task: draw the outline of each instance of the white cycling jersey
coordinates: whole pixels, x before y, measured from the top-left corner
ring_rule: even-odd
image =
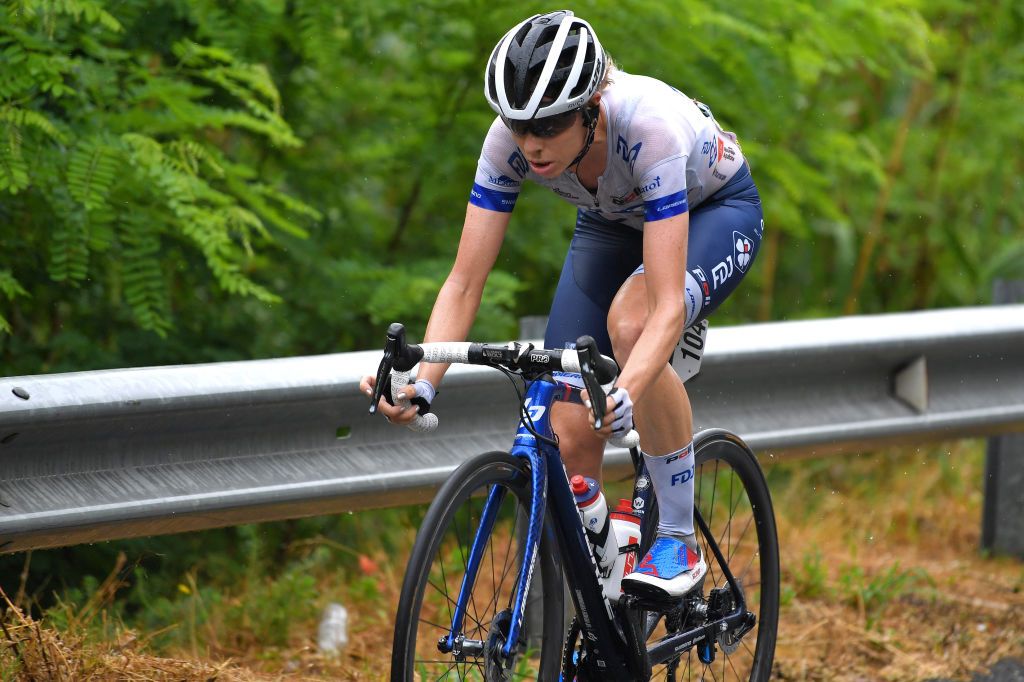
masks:
[[[612,84],[602,92],[601,106],[605,114],[607,141],[607,164],[594,193],[583,186],[572,171],[567,171],[555,178],[548,179],[533,173],[507,127],[497,117],[491,126],[484,142],[469,203],[488,209],[506,212],[513,210],[522,182],[528,179],[550,188],[557,194],[582,209],[598,211],[606,219],[642,230],[644,222],[672,217],[694,208],[720,188],[742,167],[743,157],[735,136],[720,127],[707,107],[657,79],[614,71]]]

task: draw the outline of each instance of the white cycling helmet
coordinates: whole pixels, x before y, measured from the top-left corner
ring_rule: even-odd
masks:
[[[582,108],[598,90],[605,72],[606,56],[590,24],[574,16],[573,11],[563,10],[532,16],[508,31],[492,51],[485,74],[485,95],[492,109],[507,121],[524,121],[552,116]]]

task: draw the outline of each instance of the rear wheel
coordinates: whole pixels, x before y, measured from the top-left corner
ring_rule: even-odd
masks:
[[[530,595],[543,593],[543,599],[528,601],[526,623],[534,623],[539,632],[523,632],[515,646],[513,660],[507,661],[498,653],[507,641],[526,530],[517,520],[529,511],[532,498],[528,462],[503,452],[490,452],[464,463],[441,488],[423,521],[410,558],[399,602],[392,658],[392,680],[455,680],[557,679],[563,631],[562,579],[553,548],[543,533],[532,580],[541,582],[542,590],[531,590]],[[445,653],[439,649],[439,640],[447,638],[487,497],[496,492],[502,495],[492,530],[486,540],[469,595],[462,629],[456,635],[457,647]]]
[[[775,650],[779,603],[779,557],[775,519],[768,488],[756,457],[741,439],[721,429],[700,432],[695,438],[695,506],[708,527],[710,538],[698,531],[699,540],[708,569],[702,588],[691,593],[679,608],[667,613],[650,612],[648,648],[668,634],[698,626],[734,610],[735,605],[723,568],[711,548],[712,537],[744,594],[747,610],[757,618],[752,628],[746,631],[731,631],[719,636],[711,650],[692,647],[674,659],[652,666],[652,680],[749,680],[758,682],[769,679]],[[580,656],[578,627],[570,630],[563,661],[564,670],[576,672],[573,662]],[[652,542],[659,515],[657,500],[652,495],[644,522],[644,550]],[[600,679],[593,675],[577,674],[577,679]]]
[[[702,680],[769,680],[774,656],[779,610],[779,553],[774,513],[767,484],[757,458],[740,438],[724,430],[707,430],[695,436],[695,507],[709,528],[710,536],[697,532],[708,570],[700,595],[689,595],[682,610],[665,619],[669,631],[690,628],[733,611],[735,606],[723,568],[711,548],[711,539],[716,544],[743,593],[747,609],[756,619],[752,628],[746,631],[731,631],[719,636],[714,644],[712,661],[708,662],[709,651],[695,646],[673,661],[654,666],[652,679]],[[658,627],[648,644],[664,635],[666,625]]]

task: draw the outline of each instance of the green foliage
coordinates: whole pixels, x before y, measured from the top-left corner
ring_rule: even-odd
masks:
[[[920,587],[933,585],[933,581],[927,573],[920,569],[910,570],[901,570],[898,562],[871,576],[860,565],[850,565],[843,568],[840,574],[839,581],[841,594],[849,604],[860,609],[865,617],[865,628],[870,629],[876,625],[886,606],[894,600]]]
[[[7,375],[323,353],[377,347],[383,325],[400,318],[421,338],[436,292],[452,264],[481,139],[494,117],[481,96],[482,66],[502,31],[547,4],[448,0],[378,2],[162,0],[137,4],[94,0],[8,0],[0,6],[0,373]],[[623,70],[658,77],[708,104],[725,127],[737,131],[765,203],[767,233],[761,257],[735,296],[716,315],[716,323],[986,303],[995,277],[1024,278],[1021,140],[1024,133],[1024,7],[1013,0],[985,2],[885,0],[870,3],[767,0],[687,4],[686,12],[666,22],[663,2],[628,0],[618,3],[582,2],[579,7]],[[129,543],[141,556],[124,613],[163,613],[157,620],[184,618],[183,638],[213,626],[201,614],[235,597],[225,585],[250,583],[270,600],[277,593],[245,571],[252,561],[271,566],[289,544],[285,525],[273,525],[258,544],[239,529]],[[515,335],[518,316],[546,313],[574,221],[574,209],[543,188],[528,185],[521,196],[472,334],[498,340]],[[112,563],[109,546],[34,555],[39,575],[105,575]],[[371,531],[378,543],[409,543],[341,518],[335,528],[298,521],[296,536],[318,535],[350,547]],[[807,555],[798,591],[820,590],[822,566]],[[868,594],[872,577],[849,574],[850,590]],[[354,571],[351,553],[330,552],[337,569]]]
[[[8,195],[0,214],[16,238],[6,242],[2,263],[9,283],[3,292],[13,304],[12,286],[34,291],[33,307],[17,306],[0,324],[5,332],[34,337],[52,354],[62,327],[97,313],[76,291],[89,285],[89,298],[102,297],[110,343],[120,347],[119,336],[131,332],[121,308],[130,311],[130,323],[164,337],[174,328],[175,308],[194,299],[198,287],[225,301],[236,295],[274,304],[282,297],[254,278],[277,234],[305,235],[305,223],[319,219],[318,211],[288,192],[282,178],[254,167],[266,148],[295,148],[302,144],[281,116],[281,97],[266,66],[241,60],[232,51],[171,32],[155,42],[137,43],[141,28],[150,18],[147,8],[71,1],[7,3],[0,26],[0,53],[8,65],[0,76],[0,191]],[[199,256],[206,270],[182,272],[183,265]],[[45,306],[63,307],[68,314],[55,320]],[[2,348],[8,356],[18,344],[11,340]],[[43,363],[28,370],[46,370]]]
[[[374,346],[382,323],[402,318],[419,335],[454,253],[479,144],[493,115],[480,96],[480,68],[501,31],[543,4],[496,5],[478,0],[427,1],[411,13],[406,3],[263,2],[227,5],[209,0],[168,0],[145,4],[23,1],[6,3],[0,33],[0,130],[0,222],[6,230],[0,268],[32,297],[4,295],[0,361],[9,373],[328,352]],[[1019,181],[1024,18],[1017,3],[892,0],[867,4],[744,0],[725,8],[698,2],[674,22],[664,22],[660,3],[637,1],[579,6],[623,69],[660,78],[709,104],[723,124],[738,132],[764,199],[767,230],[762,256],[738,295],[716,315],[720,322],[984,303],[996,277],[1024,277]],[[514,335],[517,316],[546,312],[573,221],[573,209],[539,187],[524,189],[473,334],[496,339]]]
[[[813,552],[806,552],[801,559],[793,575],[793,582],[796,595],[803,598],[812,599],[820,597],[826,593],[828,577],[824,556],[820,548],[815,547]]]
[[[0,270],[0,294],[9,301],[13,301],[17,296],[28,296],[27,292],[14,278],[9,269]],[[10,325],[6,318],[0,315],[0,331],[9,332],[11,331]]]

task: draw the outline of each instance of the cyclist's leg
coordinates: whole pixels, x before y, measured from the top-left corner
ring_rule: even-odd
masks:
[[[635,270],[642,260],[642,233],[604,220],[595,214],[581,211],[553,301],[545,337],[545,346],[551,348],[572,348],[580,335],[588,334],[594,337],[602,353],[612,355],[613,351],[607,328],[608,311],[619,287]],[[600,481],[604,441],[595,435],[589,423],[587,410],[581,405],[559,402],[552,406],[552,425],[559,437],[560,448],[569,476],[580,474]],[[564,379],[579,386],[578,377],[565,376]]]
[[[683,383],[667,363],[652,386],[637,405],[634,414],[642,439],[642,447],[660,507],[659,539],[641,563],[632,579],[624,582],[624,586],[651,587],[650,596],[683,594],[698,582],[703,572],[703,563],[693,530],[693,488],[692,411]],[[759,198],[746,170],[714,198],[691,212],[686,277],[687,327],[704,319],[726,299],[749,269],[758,249],[763,224]],[[618,292],[609,315],[609,330],[617,355],[627,358],[646,322],[648,312],[646,282],[641,268]],[[681,551],[680,543],[684,543],[693,551]]]

